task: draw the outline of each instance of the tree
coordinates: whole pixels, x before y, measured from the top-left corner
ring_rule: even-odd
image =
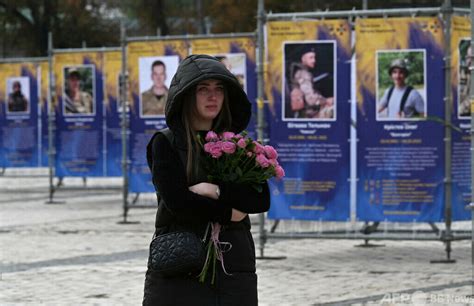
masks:
[[[80,48],[85,41],[90,47],[115,46],[119,45],[119,29],[118,20],[112,20],[103,14],[107,11],[107,5],[104,1],[66,0],[62,1],[54,0],[8,0],[4,1],[0,0],[0,22],[3,26],[3,32],[0,38],[3,56],[43,56],[47,55],[48,32],[53,32],[54,48]]]

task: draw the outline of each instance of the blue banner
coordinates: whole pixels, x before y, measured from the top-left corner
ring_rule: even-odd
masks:
[[[419,18],[359,19],[356,25],[357,95],[358,106],[357,113],[357,208],[356,215],[359,220],[368,221],[432,222],[442,220],[444,211],[444,128],[443,124],[444,116],[443,30],[441,21],[437,18]]]
[[[39,152],[38,107],[38,95],[39,97],[37,74],[37,64],[33,63],[2,63],[0,66],[0,77],[3,85],[0,91],[0,167],[38,167],[40,160]]]
[[[120,51],[110,51],[108,52],[104,52],[104,65],[106,89],[105,112],[106,128],[106,176],[112,177],[115,176],[122,176],[122,131],[121,124],[122,108],[119,99],[119,79],[121,68],[121,63],[122,57]]]
[[[296,22],[290,21],[268,22],[267,27],[267,43],[266,48],[268,53],[266,78],[267,90],[272,115],[270,119],[270,144],[276,148],[279,154],[279,160],[287,175],[281,180],[272,180],[270,185],[272,206],[267,217],[274,219],[327,220],[336,221],[347,221],[350,217],[350,186],[349,182],[350,170],[350,84],[351,30],[346,20],[328,20],[326,21],[308,21]]]
[[[180,60],[188,54],[186,41],[150,41],[152,42],[133,42],[128,45],[128,69],[130,77],[131,102],[130,111],[130,129],[129,154],[130,158],[129,177],[129,192],[155,192],[146,159],[146,147],[153,134],[157,131],[166,127],[164,109],[171,80],[177,69]]]
[[[102,54],[98,52],[78,52],[76,53],[60,53],[54,55],[54,67],[58,100],[56,107],[56,128],[55,132],[56,160],[56,176],[60,177],[71,176],[87,177],[92,176],[105,176],[104,149],[103,105],[104,89],[102,66]]]

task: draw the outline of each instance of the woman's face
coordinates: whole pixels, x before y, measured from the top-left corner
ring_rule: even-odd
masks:
[[[218,80],[213,79],[210,79],[199,82],[196,88],[196,110],[194,118],[197,123],[211,123],[212,125],[212,120],[216,118],[220,111],[221,111],[224,99],[224,86],[223,82]]]

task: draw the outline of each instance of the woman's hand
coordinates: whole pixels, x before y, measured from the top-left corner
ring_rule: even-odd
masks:
[[[218,200],[219,186],[214,184],[203,182],[195,185],[191,186],[188,188],[190,191],[203,196],[211,198],[215,200]]]
[[[244,213],[236,209],[232,209],[232,214],[231,221],[234,222],[239,222],[243,220],[247,215],[247,213]]]

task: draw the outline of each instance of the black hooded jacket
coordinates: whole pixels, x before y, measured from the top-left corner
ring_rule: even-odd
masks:
[[[266,183],[262,185],[263,192],[258,192],[248,184],[219,183],[221,193],[218,201],[189,191],[188,186],[207,181],[205,175],[188,184],[185,173],[186,165],[186,145],[184,129],[181,120],[183,97],[188,90],[193,90],[200,81],[208,79],[215,79],[223,81],[228,92],[232,123],[231,131],[238,133],[247,127],[251,113],[250,103],[238,80],[216,58],[205,55],[192,55],[183,60],[172,80],[165,109],[167,125],[173,134],[173,143],[170,143],[163,133],[157,132],[152,138],[147,148],[147,159],[152,175],[152,180],[160,199],[155,223],[157,235],[185,227],[201,235],[209,221],[218,222],[223,226],[219,240],[232,243],[232,248],[224,254],[224,263],[227,272],[232,273],[232,276],[224,275],[220,269],[217,285],[211,290],[205,289],[194,279],[189,280],[186,286],[190,286],[189,304],[201,305],[195,301],[221,300],[221,295],[232,296],[232,292],[245,293],[250,299],[248,305],[253,305],[256,300],[255,247],[250,231],[250,222],[248,216],[240,222],[231,222],[232,208],[248,213],[259,213],[267,211],[270,205],[268,185]],[[160,276],[155,275],[148,269],[145,285],[145,300],[152,300],[157,292],[161,292],[161,297],[170,290],[179,295],[183,289],[177,279],[174,288],[168,278],[166,284],[160,281]],[[180,304],[171,298],[170,304]],[[229,305],[221,302],[216,305]]]

